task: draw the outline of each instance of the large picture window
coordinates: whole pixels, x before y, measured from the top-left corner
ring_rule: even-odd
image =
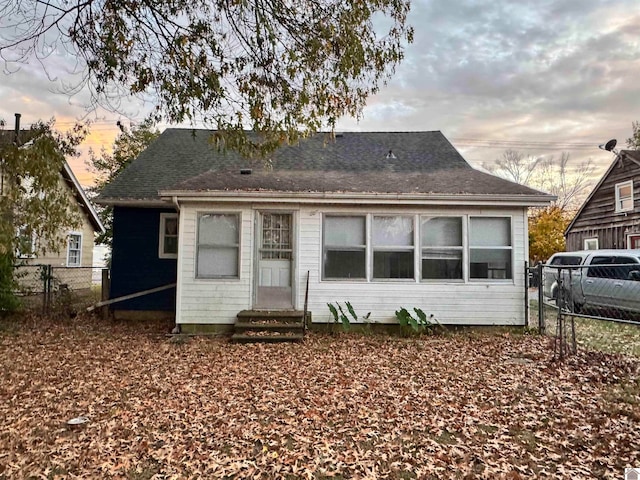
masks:
[[[414,279],[414,261],[413,218],[400,216],[379,216],[373,218],[372,236],[373,252],[373,279]]]
[[[366,279],[366,216],[324,216],[323,241],[324,246],[323,263],[323,278],[330,279]]]
[[[422,257],[421,261],[422,279],[427,280],[462,280],[463,244],[462,217],[422,217],[421,222],[421,239]]]
[[[470,279],[512,279],[512,259],[511,220],[507,217],[471,217],[469,227],[469,252],[470,262],[469,275]]]
[[[203,213],[198,216],[198,232],[196,277],[201,278],[239,278],[239,234],[240,218],[239,214]]]

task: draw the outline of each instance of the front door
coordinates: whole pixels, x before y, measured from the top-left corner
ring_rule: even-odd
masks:
[[[289,309],[293,307],[292,276],[293,242],[292,213],[260,212],[257,233],[258,237],[257,268],[256,308],[271,309]]]

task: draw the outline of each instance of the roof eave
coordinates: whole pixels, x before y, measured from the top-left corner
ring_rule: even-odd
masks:
[[[120,206],[144,208],[151,208],[166,207],[168,202],[160,198],[127,198],[111,197],[101,198],[99,197],[94,201],[98,204],[106,206]]]
[[[272,192],[258,191],[254,192],[242,191],[207,191],[199,192],[180,190],[159,191],[159,196],[169,202],[176,198],[179,202],[254,202],[258,200],[265,202],[298,203],[333,203],[337,201],[346,202],[352,201],[362,204],[398,203],[409,204],[441,204],[445,202],[450,205],[474,205],[493,206],[497,205],[512,206],[545,207],[558,197],[550,195],[512,194],[441,194],[419,193],[383,193],[361,192]]]
[[[89,215],[89,218],[95,229],[101,233],[105,233],[105,228],[97,213],[77,179],[66,161],[63,161],[63,175],[70,180],[74,188],[80,197],[79,199],[86,209]]]

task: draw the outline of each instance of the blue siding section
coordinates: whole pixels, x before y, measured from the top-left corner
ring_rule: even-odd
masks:
[[[177,274],[177,259],[162,259],[158,257],[160,214],[164,212],[175,214],[175,210],[169,209],[114,207],[111,282],[110,299],[176,282]],[[175,312],[176,289],[175,288],[113,304],[113,310],[155,310]]]

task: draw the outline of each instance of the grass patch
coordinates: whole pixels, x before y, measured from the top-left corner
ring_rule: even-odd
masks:
[[[575,317],[576,339],[579,346],[589,350],[627,355],[640,358],[640,324],[636,325],[589,318]],[[544,316],[547,335],[554,336],[556,332],[557,316],[557,309],[550,305],[544,304]],[[537,314],[538,304],[537,300],[530,300],[530,320],[537,325]]]

